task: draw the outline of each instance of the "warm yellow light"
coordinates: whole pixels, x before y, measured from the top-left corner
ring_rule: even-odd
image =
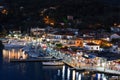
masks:
[[[52,19],[48,17],[50,16],[46,16],[45,18],[44,16],[44,22],[47,24],[54,25],[55,23],[56,22]]]
[[[8,11],[5,9],[4,9],[0,12],[3,14],[8,14]]]
[[[49,16],[46,16],[46,18],[49,18]]]
[[[116,24],[118,23],[114,23],[114,26],[118,25]]]
[[[49,23],[52,25],[54,25],[54,23]]]

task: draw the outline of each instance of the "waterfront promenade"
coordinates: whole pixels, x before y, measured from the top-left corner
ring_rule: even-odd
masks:
[[[104,58],[99,57],[91,58],[87,58],[87,55],[80,52],[79,53],[75,53],[71,54],[68,52],[67,53],[64,51],[58,50],[51,47],[47,46],[48,50],[44,51],[46,50],[43,51],[54,57],[58,59],[62,59],[64,63],[70,66],[71,67],[73,68],[71,69],[80,70],[84,70],[97,72],[111,74],[120,75],[120,64],[116,63],[112,61],[108,61]]]
[[[55,58],[62,59],[63,59],[63,62],[68,65],[73,69],[81,71],[81,70],[88,71],[96,72],[101,73],[112,74],[116,75],[120,75],[120,64],[116,63],[112,61],[108,61],[104,58],[99,57],[91,58],[87,58],[83,57],[83,54],[79,53],[81,54],[67,54],[63,52],[56,50],[55,50],[51,48],[49,48],[50,50],[49,49],[49,54],[55,57]]]

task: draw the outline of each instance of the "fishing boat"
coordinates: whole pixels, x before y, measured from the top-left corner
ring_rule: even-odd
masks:
[[[61,61],[49,61],[47,62],[42,62],[42,65],[45,66],[61,66],[65,64]]]

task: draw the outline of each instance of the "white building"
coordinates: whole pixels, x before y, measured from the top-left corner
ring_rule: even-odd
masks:
[[[30,30],[33,35],[39,35],[44,33],[45,31],[45,29],[43,28],[31,28],[31,30]]]
[[[66,39],[68,41],[69,40],[73,40],[75,36],[73,34],[69,34],[57,32],[53,32],[55,33],[49,33],[48,32],[47,37],[49,40],[55,42],[53,41],[58,41],[62,43],[66,42]]]
[[[110,37],[111,41],[113,39],[120,39],[120,35],[116,34],[112,34]]]
[[[95,51],[100,51],[100,45],[99,45],[92,43],[88,43],[84,45],[84,47],[86,50]]]

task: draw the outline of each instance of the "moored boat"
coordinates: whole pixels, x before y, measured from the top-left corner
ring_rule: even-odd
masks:
[[[47,66],[61,66],[65,64],[61,61],[49,61],[47,62],[42,62],[42,65]]]

